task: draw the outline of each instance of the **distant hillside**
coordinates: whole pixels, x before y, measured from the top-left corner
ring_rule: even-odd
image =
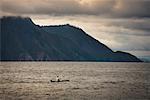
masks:
[[[1,60],[4,61],[96,61],[117,62],[141,62],[141,60],[131,54],[119,51],[118,52],[114,52],[109,48],[92,37],[85,33],[82,29],[69,25],[69,24],[57,26],[46,26],[41,27],[34,24],[30,18],[14,17],[2,17],[1,20],[1,34],[0,32],[1,38]]]

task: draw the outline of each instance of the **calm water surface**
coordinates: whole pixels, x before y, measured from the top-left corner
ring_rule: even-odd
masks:
[[[0,65],[0,100],[150,100],[150,64],[146,63],[112,63],[78,62],[1,62]],[[57,74],[63,80],[70,80],[70,82],[51,83],[50,80],[55,80]]]

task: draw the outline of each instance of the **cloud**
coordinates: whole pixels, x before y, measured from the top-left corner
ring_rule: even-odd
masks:
[[[133,30],[134,31],[129,33],[133,33],[131,34],[125,33],[128,35],[145,35],[150,36],[150,32],[149,34],[150,28],[150,19],[148,18],[144,19],[146,18],[141,19],[139,18],[137,19],[119,19],[115,20],[107,21],[103,24],[105,24],[105,26],[110,27],[116,27],[120,28],[120,30],[124,31],[124,32],[129,30]]]
[[[31,14],[46,15],[78,15],[98,15],[106,17],[150,17],[150,12],[149,14],[150,6],[150,1],[148,0],[2,0],[1,3],[1,10],[3,13],[4,14],[8,13],[10,14],[25,15]]]
[[[117,4],[115,5],[113,10],[114,16],[125,17],[150,17],[150,13],[148,13],[150,9],[150,1],[148,0],[117,0],[119,1],[115,3]]]

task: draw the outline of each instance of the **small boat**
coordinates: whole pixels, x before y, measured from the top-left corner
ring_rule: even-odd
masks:
[[[61,80],[57,81],[53,80],[50,80],[50,82],[69,82],[71,80]]]

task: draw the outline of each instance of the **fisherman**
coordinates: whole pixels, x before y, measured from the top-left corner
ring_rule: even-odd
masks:
[[[69,82],[71,80],[60,80],[59,76],[56,76],[56,80],[50,80],[50,82]]]
[[[60,80],[59,76],[56,76],[56,81],[59,82],[60,82]]]

